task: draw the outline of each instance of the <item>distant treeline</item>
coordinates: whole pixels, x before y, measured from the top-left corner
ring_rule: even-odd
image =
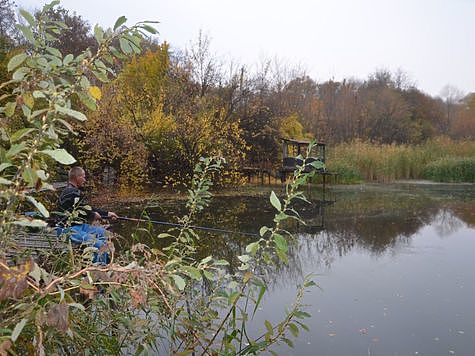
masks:
[[[189,48],[182,50],[150,40],[143,54],[129,61],[116,62],[116,69],[122,69],[122,74],[113,82],[94,82],[102,91],[93,95],[102,97],[99,107],[77,99],[77,105],[90,111],[87,123],[76,128],[79,133],[75,140],[63,143],[92,175],[96,184],[115,184],[124,189],[141,187],[146,184],[177,185],[189,181],[194,163],[201,156],[221,155],[226,157],[228,170],[222,182],[236,182],[240,180],[239,167],[246,166],[279,166],[280,137],[311,138],[326,142],[330,147],[349,142],[365,142],[375,144],[421,144],[440,136],[445,136],[453,140],[473,140],[475,136],[475,92],[464,96],[455,88],[447,86],[439,97],[432,97],[422,92],[401,72],[377,71],[364,80],[351,79],[318,83],[300,69],[284,65],[278,60],[264,60],[251,68],[233,61],[223,61],[211,51],[209,38],[201,33]],[[95,47],[94,31],[82,17],[65,9],[54,10],[53,15],[71,27],[59,35],[60,40],[53,45],[64,54],[76,54],[87,48]],[[16,32],[16,17],[11,0],[0,0],[0,79],[3,83],[10,78],[5,66],[18,47],[25,47]],[[1,127],[8,131],[19,125],[14,116],[9,122],[2,119]],[[134,46],[131,42],[123,41],[118,46]]]

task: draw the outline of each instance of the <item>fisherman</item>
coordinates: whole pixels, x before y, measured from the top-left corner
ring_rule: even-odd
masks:
[[[92,225],[86,222],[93,222],[104,218],[117,219],[118,215],[111,211],[106,211],[95,208],[90,208],[82,191],[86,180],[85,172],[83,168],[76,166],[69,171],[69,179],[67,187],[61,193],[59,197],[59,211],[66,213],[59,224],[60,226],[57,230],[58,235],[63,234],[68,234],[72,243],[92,246],[98,249],[107,244],[106,230],[102,227]],[[96,252],[92,261],[104,264],[110,263],[110,259],[108,253],[104,252]],[[88,219],[72,219],[72,213],[76,211],[80,217],[80,209]]]

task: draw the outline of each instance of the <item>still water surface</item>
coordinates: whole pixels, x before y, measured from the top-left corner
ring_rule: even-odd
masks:
[[[267,319],[274,323],[283,319],[285,307],[290,305],[294,298],[297,284],[309,273],[316,274],[313,279],[321,288],[312,288],[306,295],[307,310],[313,317],[307,320],[310,332],[303,331],[291,350],[284,344],[273,349],[283,355],[475,355],[475,187],[471,185],[431,185],[400,184],[396,185],[371,185],[333,188],[324,194],[320,191],[311,192],[312,205],[301,207],[310,227],[294,226],[297,233],[289,248],[289,265],[268,270],[270,287],[261,309],[256,315],[255,331],[264,330],[263,321]],[[212,206],[198,219],[197,224],[256,233],[261,225],[271,225],[274,212],[267,198],[252,196],[214,198]],[[244,252],[245,246],[252,241],[252,237],[217,235],[206,235],[200,254],[234,259]],[[148,209],[151,219],[170,221],[183,213],[184,203],[176,201],[159,201],[157,205]],[[122,213],[136,216],[137,207],[124,207]],[[133,227],[124,223],[121,227],[124,235]]]

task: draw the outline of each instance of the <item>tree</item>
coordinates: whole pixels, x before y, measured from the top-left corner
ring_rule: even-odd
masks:
[[[200,29],[196,42],[192,44],[187,54],[186,58],[192,75],[192,79],[199,85],[199,96],[202,97],[206,95],[210,89],[214,87],[218,82],[221,76],[220,73],[220,66],[216,60],[216,56],[211,53],[210,46],[211,42],[209,36],[205,35]]]
[[[15,42],[15,38],[18,36],[18,32],[15,26],[16,22],[15,9],[14,11],[15,3],[10,0],[0,0],[0,53],[9,51],[13,47]]]
[[[57,39],[53,45],[65,55],[70,54],[77,56],[88,48],[92,51],[97,50],[97,43],[94,37],[91,33],[91,27],[87,21],[75,13],[71,13],[63,7],[54,7],[49,10],[48,16],[55,21],[59,21],[65,24],[67,26],[57,35]]]
[[[471,140],[475,139],[475,93],[469,93],[463,100],[463,106],[460,110],[458,115],[457,115],[452,123],[450,133],[453,138],[458,139],[462,139]]]
[[[97,185],[104,185],[109,188],[114,185],[119,187],[120,191],[128,191],[132,190],[139,191],[143,189],[148,180],[149,167],[148,162],[149,153],[134,124],[121,113],[121,107],[117,93],[118,83],[113,83],[104,87],[101,101],[97,111],[92,112],[87,122],[81,127],[77,143],[80,148],[79,158],[83,166],[87,167],[93,182]]]
[[[447,134],[453,121],[457,114],[458,110],[458,105],[463,97],[463,93],[457,88],[449,84],[442,89],[440,95],[443,100],[445,105],[445,109],[446,113],[444,121],[441,128],[443,133]]]

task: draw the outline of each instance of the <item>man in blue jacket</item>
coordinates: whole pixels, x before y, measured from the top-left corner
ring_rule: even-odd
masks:
[[[68,234],[70,239],[73,243],[82,245],[93,246],[99,249],[107,243],[106,231],[103,227],[90,225],[88,222],[93,222],[102,218],[110,218],[114,220],[119,217],[113,212],[89,207],[81,188],[83,188],[86,181],[85,170],[77,165],[71,169],[69,173],[69,179],[67,187],[63,189],[59,197],[59,210],[67,214],[59,224],[65,226],[58,229],[58,234]],[[99,252],[94,254],[93,262],[108,263],[110,259],[108,254]],[[82,210],[87,219],[70,219],[72,212]]]

